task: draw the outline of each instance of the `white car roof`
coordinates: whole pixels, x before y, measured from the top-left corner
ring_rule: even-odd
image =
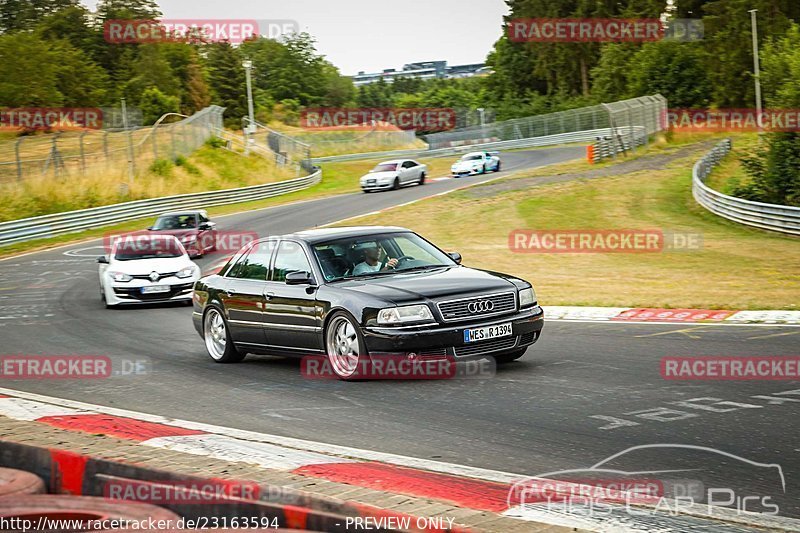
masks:
[[[464,157],[476,155],[483,155],[487,152],[477,151],[479,152],[470,152],[465,154],[461,157]]]

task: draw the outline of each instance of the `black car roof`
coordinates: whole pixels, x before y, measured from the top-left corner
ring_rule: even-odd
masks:
[[[337,239],[342,239],[366,236],[404,232],[412,232],[409,229],[400,227],[382,226],[359,226],[355,227],[322,228],[302,231],[281,236],[284,238],[291,238],[301,240],[311,244]]]

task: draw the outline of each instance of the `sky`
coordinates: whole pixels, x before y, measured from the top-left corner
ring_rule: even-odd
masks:
[[[509,10],[504,0],[225,0],[157,0],[165,18],[196,19],[294,20],[317,40],[317,49],[346,75],[353,75],[360,71],[375,72],[388,68],[400,69],[406,63],[446,59],[450,65],[483,62],[502,32],[502,18]],[[81,0],[91,9],[95,8],[97,0]]]

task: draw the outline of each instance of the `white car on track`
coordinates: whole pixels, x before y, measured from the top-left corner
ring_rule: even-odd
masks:
[[[472,152],[466,154],[458,161],[452,165],[451,170],[452,175],[457,177],[481,174],[484,174],[490,171],[499,172],[501,169],[501,161],[499,156],[499,152]]]
[[[393,160],[380,163],[367,174],[360,178],[360,186],[364,192],[391,189],[398,189],[403,186],[416,184],[420,185],[424,184],[427,174],[427,166],[416,161],[412,160]]]
[[[193,285],[200,277],[200,268],[191,261],[185,248],[177,238],[171,235],[132,234],[119,237],[112,243],[108,254],[98,258],[101,297],[107,308],[125,304],[140,304],[182,301],[191,302]]]

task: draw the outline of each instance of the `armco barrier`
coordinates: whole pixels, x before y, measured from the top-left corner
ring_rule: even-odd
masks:
[[[45,482],[49,493],[106,497],[109,486],[137,486],[148,483],[154,487],[181,487],[229,484],[233,487],[242,482],[249,487],[250,483],[230,480],[208,479],[152,469],[132,464],[112,461],[62,450],[20,444],[0,440],[0,467],[11,467],[36,474]],[[259,485],[254,498],[219,497],[199,505],[199,499],[188,494],[184,504],[179,497],[161,505],[185,518],[196,520],[206,517],[237,519],[266,517],[276,519],[280,527],[323,532],[347,532],[346,517],[408,516],[362,504],[320,496],[283,486]]]
[[[723,194],[708,187],[704,182],[709,175],[711,171],[732,148],[732,143],[731,139],[725,139],[716,146],[693,166],[693,196],[700,205],[717,215],[742,224],[766,230],[800,236],[800,207],[786,206],[750,201]]]
[[[522,139],[459,146],[427,150],[405,150],[382,152],[373,152],[322,157],[312,159],[315,164],[327,162],[364,160],[369,159],[388,159],[428,157],[435,157],[458,154],[472,151],[489,150],[526,148],[578,142],[586,142],[593,141],[600,137],[607,137],[612,135],[614,131],[618,134],[628,129],[626,126],[615,130],[609,128],[566,133]]]
[[[186,194],[142,200],[11,221],[0,223],[0,246],[37,239],[52,237],[129,220],[154,216],[169,210],[206,207],[268,198],[308,188],[321,180],[321,171],[317,170],[308,176],[280,182],[216,191]]]

